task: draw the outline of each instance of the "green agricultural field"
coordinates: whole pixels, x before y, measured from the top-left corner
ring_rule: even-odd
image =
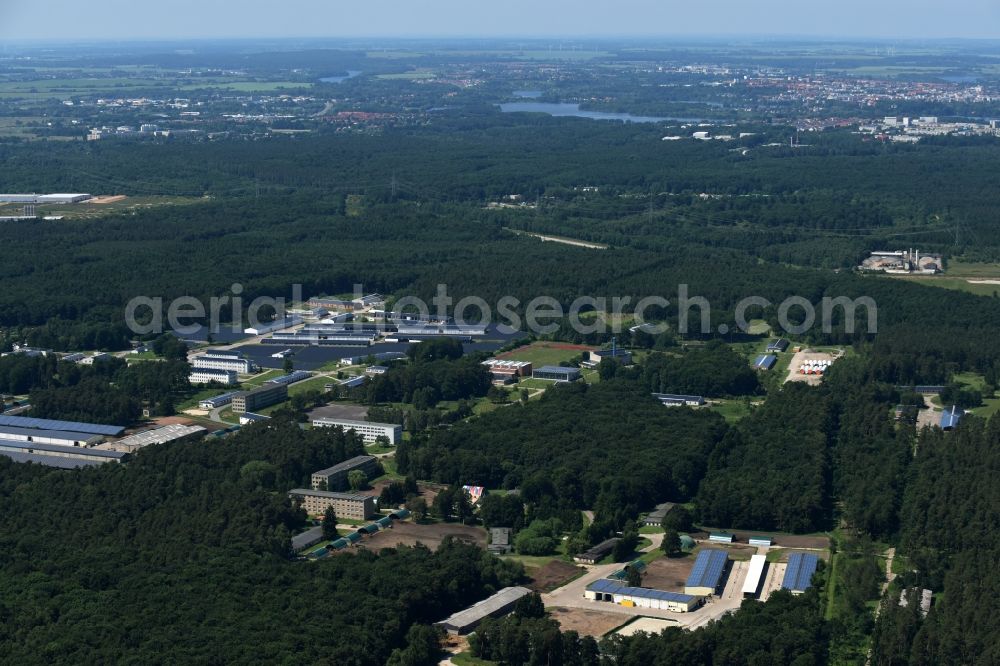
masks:
[[[570,360],[579,355],[585,353],[584,350],[559,348],[565,346],[558,343],[536,342],[531,344],[500,355],[497,357],[507,360],[526,361],[531,363],[536,368],[546,365],[558,365],[562,362]]]

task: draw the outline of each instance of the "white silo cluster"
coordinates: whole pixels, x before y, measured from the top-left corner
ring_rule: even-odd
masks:
[[[823,375],[829,368],[832,362],[831,360],[824,360],[816,359],[814,360],[808,360],[800,364],[798,370],[798,374],[813,375]]]

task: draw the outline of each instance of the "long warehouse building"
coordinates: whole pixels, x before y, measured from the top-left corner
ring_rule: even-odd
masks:
[[[490,597],[477,603],[466,609],[455,613],[446,619],[435,623],[435,626],[439,626],[451,634],[465,635],[475,629],[484,619],[499,617],[511,613],[517,601],[532,592],[524,587],[517,586],[502,589]]]
[[[54,430],[110,436],[118,436],[126,429],[121,426],[106,425],[77,422],[5,415],[0,415],[0,426],[15,426],[45,430]]]
[[[0,425],[0,439],[48,444],[71,447],[91,447],[103,441],[103,437],[95,434],[60,430],[44,430],[14,426],[6,426]]]
[[[742,592],[744,598],[756,598],[760,591],[761,585],[764,579],[767,566],[766,556],[762,554],[754,554],[751,558],[748,571],[743,585]]]
[[[782,588],[790,590],[794,594],[802,594],[812,585],[811,581],[813,575],[817,570],[819,559],[816,554],[795,552],[790,554],[788,563],[782,583]]]
[[[72,447],[40,443],[0,439],[0,454],[12,459],[17,462],[32,462],[51,467],[70,468],[114,462],[119,464],[127,454],[119,452],[81,447]]]
[[[658,609],[676,612],[689,612],[699,607],[702,601],[701,597],[693,595],[645,588],[632,587],[607,579],[600,579],[588,585],[584,594],[585,598],[601,602],[610,602],[627,607]]]
[[[690,575],[685,585],[685,593],[697,596],[709,596],[716,593],[719,589],[723,576],[728,565],[728,551],[717,549],[704,549],[699,552]]]
[[[330,467],[316,472],[311,475],[311,485],[314,490],[320,490],[326,483],[326,490],[338,489],[346,486],[349,472],[356,470],[362,470],[371,480],[378,472],[379,467],[377,458],[373,456],[357,456]]]

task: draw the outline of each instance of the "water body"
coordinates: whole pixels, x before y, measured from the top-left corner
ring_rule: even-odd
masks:
[[[348,70],[348,74],[345,76],[338,76],[319,78],[320,82],[327,83],[333,83],[338,84],[343,82],[346,80],[354,78],[360,75],[363,72],[356,70]]]
[[[641,123],[650,123],[666,121],[691,122],[700,122],[702,119],[690,118],[639,116],[626,113],[621,113],[581,110],[579,104],[569,103],[513,102],[500,104],[501,111],[505,113],[524,112],[544,113],[556,117],[579,117],[597,120],[608,120]]]
[[[538,90],[513,90],[513,96],[521,98],[532,99],[536,99],[542,97],[542,91]]]

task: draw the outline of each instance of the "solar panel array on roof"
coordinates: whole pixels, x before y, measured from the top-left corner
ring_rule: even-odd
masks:
[[[706,549],[699,552],[691,573],[686,583],[686,587],[700,587],[717,589],[728,560],[728,554],[725,550],[713,549]]]
[[[672,601],[680,603],[690,603],[697,598],[691,595],[645,588],[629,587],[608,579],[600,579],[587,586],[587,590],[609,594],[616,594],[639,598],[646,598]]]
[[[0,425],[39,429],[44,430],[56,430],[113,436],[121,434],[126,428],[120,426],[115,426],[56,420],[4,415],[0,415]]]
[[[788,563],[782,583],[782,588],[798,592],[803,592],[811,586],[811,579],[817,568],[819,559],[817,555],[809,553],[796,553],[790,554]]]

